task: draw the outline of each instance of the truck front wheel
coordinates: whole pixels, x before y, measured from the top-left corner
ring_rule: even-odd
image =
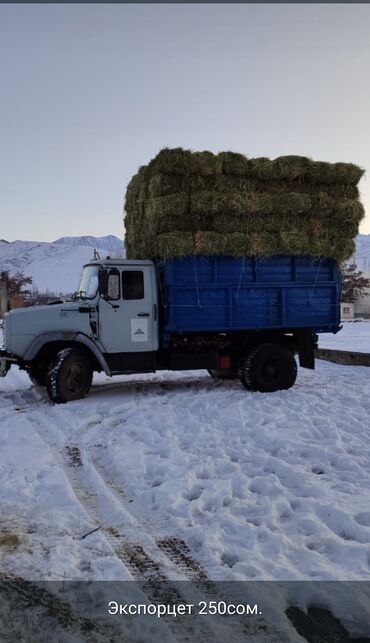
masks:
[[[243,385],[249,390],[264,392],[272,392],[283,389],[288,389],[294,385],[297,374],[297,365],[292,351],[287,347],[279,344],[269,343],[257,345],[241,362],[239,369],[239,376]]]
[[[67,348],[58,353],[56,359],[49,369],[47,381],[47,390],[50,400],[56,403],[62,403],[83,398],[88,392],[91,385],[93,374],[92,366],[88,356],[81,351],[71,348]]]
[[[48,373],[48,366],[42,366],[35,364],[30,367],[27,370],[30,379],[33,384],[38,386],[43,387],[47,385]]]

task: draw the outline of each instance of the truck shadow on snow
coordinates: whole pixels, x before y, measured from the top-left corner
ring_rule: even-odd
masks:
[[[192,393],[210,392],[214,390],[231,389],[240,390],[242,394],[249,393],[242,386],[239,380],[225,381],[212,379],[210,376],[204,375],[190,379],[187,377],[169,380],[154,380],[147,381],[140,379],[133,379],[128,381],[100,383],[96,383],[92,385],[89,396],[93,396],[97,393],[103,393],[109,391],[131,395],[136,393],[162,395],[169,393],[185,393],[192,389]]]

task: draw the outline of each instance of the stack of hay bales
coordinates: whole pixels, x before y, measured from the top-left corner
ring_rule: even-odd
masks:
[[[141,168],[128,185],[125,206],[126,247],[128,259],[183,256],[194,254],[220,254],[238,257],[245,255],[264,256],[286,254],[333,258],[341,263],[354,253],[354,239],[364,212],[357,185],[364,171],[354,164],[316,162],[306,157],[286,156],[271,160],[267,158],[249,159],[242,154],[223,152],[217,155],[207,152],[193,152],[178,148],[162,150],[148,165]]]

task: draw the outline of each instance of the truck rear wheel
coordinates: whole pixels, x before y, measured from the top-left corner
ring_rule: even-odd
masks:
[[[237,369],[229,368],[225,369],[207,369],[209,374],[214,378],[216,379],[227,380],[234,380],[238,378],[238,373]]]
[[[257,345],[241,362],[239,369],[239,376],[242,383],[248,390],[264,392],[272,392],[284,389],[288,389],[294,385],[297,374],[297,365],[292,351],[287,347],[279,344],[269,343]]]
[[[88,392],[91,385],[93,374],[92,366],[88,356],[81,351],[70,348],[67,348],[59,352],[48,373],[47,390],[50,399],[55,403],[63,403],[74,400],[83,398]]]

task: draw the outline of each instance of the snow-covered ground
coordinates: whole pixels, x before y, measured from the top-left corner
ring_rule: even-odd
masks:
[[[342,321],[343,328],[335,335],[330,333],[321,334],[319,338],[319,347],[349,351],[370,353],[370,320],[364,320],[346,321]]]
[[[26,374],[14,367],[0,385],[1,433],[0,498],[0,542],[3,571],[12,571],[31,578],[70,578],[121,579],[133,577],[125,546],[140,545],[170,578],[183,575],[176,562],[179,547],[186,547],[190,557],[213,579],[369,579],[370,567],[370,450],[369,441],[370,369],[341,366],[318,361],[316,372],[301,369],[294,389],[266,395],[246,392],[238,382],[215,382],[205,372],[167,373],[125,376],[110,380],[104,375],[96,376],[91,393],[85,400],[58,406],[50,405],[43,390],[32,387]],[[346,342],[352,345],[360,332],[363,349],[370,346],[370,323],[345,324]]]
[[[51,405],[43,390],[32,386],[26,374],[14,367],[0,383],[0,561],[0,572],[33,580],[120,580],[158,577],[173,580],[369,580],[370,568],[370,465],[369,426],[370,404],[370,368],[339,366],[317,360],[316,372],[301,369],[294,389],[266,395],[246,392],[238,382],[216,382],[203,371],[124,376],[111,379],[102,374],[96,376],[88,398],[64,405]],[[319,344],[370,351],[370,322],[348,323],[336,337],[321,336]],[[347,615],[349,627],[366,634],[368,624],[360,621],[364,614],[348,611],[346,587],[343,596],[332,603],[324,601],[339,616]],[[249,641],[293,641],[291,626],[278,615],[280,634],[268,632]],[[163,641],[172,639],[164,629],[160,637]],[[303,605],[312,601],[305,595],[300,599]]]

